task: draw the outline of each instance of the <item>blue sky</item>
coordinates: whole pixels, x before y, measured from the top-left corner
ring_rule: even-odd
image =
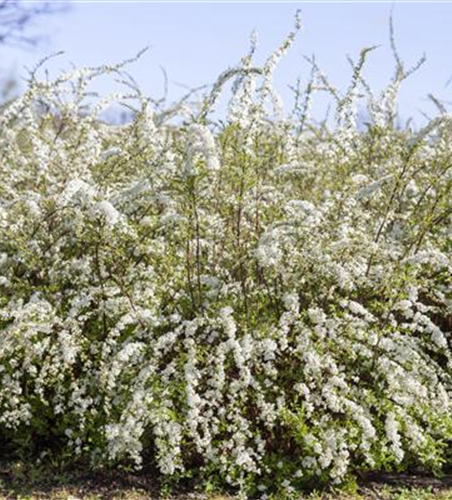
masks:
[[[433,109],[425,98],[429,92],[443,99],[452,100],[452,84],[445,86],[452,73],[452,3],[351,3],[233,3],[137,3],[125,2],[72,3],[68,12],[42,20],[36,28],[49,36],[49,40],[33,50],[23,51],[4,47],[0,49],[1,67],[14,70],[17,75],[23,74],[23,66],[32,66],[45,55],[62,49],[66,54],[48,63],[53,72],[69,68],[71,63],[77,66],[89,66],[118,61],[129,57],[147,45],[150,50],[128,69],[146,93],[156,96],[161,95],[163,82],[160,66],[164,66],[170,81],[170,97],[176,98],[185,91],[178,83],[191,87],[213,82],[222,70],[235,64],[248,49],[250,32],[256,28],[260,42],[256,61],[261,62],[277,46],[292,27],[295,10],[301,8],[303,28],[289,54],[283,61],[275,76],[276,85],[287,102],[292,95],[288,87],[299,76],[306,82],[310,70],[302,55],[315,53],[319,65],[337,87],[344,88],[350,76],[350,68],[346,54],[356,59],[361,48],[371,45],[381,46],[370,54],[365,75],[377,90],[387,82],[393,72],[393,61],[389,45],[388,20],[392,7],[400,55],[410,67],[425,51],[428,60],[420,71],[407,81],[401,95],[400,110],[403,117],[413,116],[421,121],[420,109],[431,113]],[[101,93],[111,91],[111,83],[107,80],[97,84]],[[319,116],[325,111],[321,98],[315,111]]]

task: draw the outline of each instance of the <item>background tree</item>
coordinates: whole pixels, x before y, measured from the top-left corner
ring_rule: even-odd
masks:
[[[35,31],[34,28],[37,21],[44,17],[66,8],[65,6],[57,5],[51,2],[27,3],[21,0],[0,0],[0,45],[5,45],[28,46],[36,44],[43,39],[43,34]]]
[[[47,35],[42,28],[43,23],[39,23],[44,18],[50,15],[67,10],[67,5],[57,5],[49,1],[37,2],[27,2],[20,0],[0,0],[0,48],[10,47],[14,47],[23,49],[33,47],[44,41]],[[13,69],[5,71],[2,66],[0,77],[0,103],[4,104],[14,98],[18,91],[20,86],[17,75]]]

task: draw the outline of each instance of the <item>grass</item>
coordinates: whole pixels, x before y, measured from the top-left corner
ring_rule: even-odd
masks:
[[[95,489],[91,491],[84,489],[61,487],[44,492],[39,490],[31,490],[15,496],[8,492],[0,494],[0,500],[7,500],[11,499],[20,500],[38,500],[42,499],[57,500],[141,500],[157,498],[145,490],[131,488],[113,492],[99,491]],[[300,500],[452,500],[452,490],[440,491],[433,491],[429,488],[411,489],[397,489],[386,487],[377,491],[369,490],[354,494],[329,494],[315,493],[300,497]],[[171,496],[166,498],[178,500],[234,500],[234,497],[226,496],[222,495],[210,496],[198,494],[192,494],[184,496]]]
[[[155,475],[150,472],[135,474],[124,471],[101,471],[97,473],[87,473],[82,470],[60,470],[42,466],[17,463],[0,466],[0,500],[143,500],[147,499],[200,500],[234,500],[238,497],[226,494],[207,494],[196,490],[191,486],[164,494]],[[360,480],[354,492],[334,491],[317,491],[300,496],[295,500],[452,500],[452,475],[440,479],[419,475],[397,474],[373,474]]]

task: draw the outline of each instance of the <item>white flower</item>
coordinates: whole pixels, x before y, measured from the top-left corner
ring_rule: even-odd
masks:
[[[102,215],[106,221],[109,225],[114,226],[118,222],[120,218],[120,214],[110,202],[106,200],[97,203],[94,207],[94,213]]]

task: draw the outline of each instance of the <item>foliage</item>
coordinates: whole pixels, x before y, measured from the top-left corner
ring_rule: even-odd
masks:
[[[451,389],[452,264],[451,247],[452,122],[444,109],[420,131],[394,127],[397,91],[408,74],[397,56],[395,75],[380,96],[374,98],[362,74],[368,48],[353,67],[352,83],[343,94],[334,89],[312,59],[312,78],[305,92],[298,89],[295,110],[286,116],[271,82],[274,69],[300,28],[297,18],[295,29],[259,69],[252,64],[255,43],[237,67],[224,72],[199,106],[189,107],[186,100],[164,110],[127,81],[127,95],[114,95],[89,104],[88,83],[102,74],[122,75],[122,65],[77,70],[43,82],[32,72],[26,93],[7,106],[0,119],[0,440],[7,448],[90,458],[93,464],[153,462],[161,474],[175,480],[197,475],[211,488],[228,483],[246,494],[291,494],[301,487],[322,482],[342,483],[360,471],[420,467],[437,472],[450,464],[449,448],[452,434]],[[317,123],[308,116],[313,94],[326,89],[336,104],[336,124]],[[135,107],[134,120],[121,126],[106,125],[98,116],[114,99]],[[225,120],[211,118],[218,96],[230,81],[233,88]],[[370,119],[364,130],[357,129],[356,111],[364,91]]]

